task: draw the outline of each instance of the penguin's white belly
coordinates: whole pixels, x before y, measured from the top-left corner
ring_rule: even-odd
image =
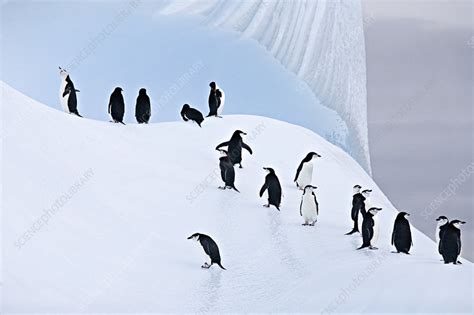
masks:
[[[306,162],[308,163],[304,163],[297,179],[297,183],[300,188],[303,189],[306,185],[310,185],[312,181],[313,167],[313,166],[312,162]]]
[[[373,230],[374,228],[374,233],[371,241],[371,245],[373,246],[377,243],[379,235],[379,220],[377,215],[373,217],[374,221],[374,225]]]
[[[440,231],[440,229],[441,228],[437,227],[435,232],[436,242],[438,245],[440,241],[439,233]]]
[[[313,222],[317,220],[317,216],[316,205],[314,200],[314,196],[310,194],[304,194],[303,199],[301,207],[301,213],[303,218],[305,222],[311,221]]]
[[[362,214],[359,210],[358,219],[358,226],[359,232],[363,232],[362,231],[363,215]]]
[[[62,107],[65,112],[69,113],[69,109],[68,104],[69,93],[63,97],[63,94],[66,86],[66,82],[64,80],[61,84],[60,88],[59,93],[60,102]]]
[[[219,107],[218,106],[217,112],[218,116],[221,116],[222,113],[224,108],[225,100],[225,94],[221,88],[220,90],[222,94],[221,101],[221,103]]]

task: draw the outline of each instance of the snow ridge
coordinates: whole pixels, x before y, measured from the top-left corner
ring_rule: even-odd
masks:
[[[361,5],[359,1],[333,0],[329,1],[321,0],[278,1],[256,0],[242,2],[221,0],[211,1],[196,1],[174,2],[161,9],[161,14],[174,14],[181,13],[202,15],[204,24],[240,32],[243,37],[255,40],[259,43],[288,70],[308,85],[323,105],[336,111],[347,124],[349,131],[348,148],[353,157],[370,173],[371,172],[368,142],[365,49],[363,30]]]

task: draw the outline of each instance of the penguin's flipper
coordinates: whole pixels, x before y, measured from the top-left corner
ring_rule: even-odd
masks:
[[[252,150],[248,145],[243,142],[242,143],[242,147],[246,149],[251,155],[253,154]]]
[[[229,141],[225,141],[227,142],[224,142],[220,144],[216,147],[216,150],[220,149],[221,147],[228,146],[229,145]]]

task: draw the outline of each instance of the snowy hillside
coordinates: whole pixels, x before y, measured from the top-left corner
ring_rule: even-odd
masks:
[[[342,118],[349,128],[348,148],[352,155],[370,173],[370,161],[368,143],[366,73],[362,10],[360,1],[346,0],[333,0],[329,1],[317,0],[281,1],[253,0],[244,2],[227,0],[204,1],[194,0],[192,1],[175,1],[159,11],[164,14],[195,14],[204,16],[204,23],[211,26],[237,31],[245,38],[253,39],[260,44],[289,71],[295,74],[300,80],[308,85],[323,105],[336,111]]]
[[[464,260],[462,266],[444,265],[441,261],[435,244],[420,232],[413,230],[414,246],[411,256],[392,254],[389,242],[396,211],[364,170],[346,153],[307,129],[279,121],[257,116],[226,116],[222,119],[207,119],[201,128],[181,121],[147,125],[121,125],[78,118],[58,111],[34,101],[2,83],[3,159],[3,311],[8,312],[283,312],[472,312],[472,264]],[[352,225],[349,216],[352,186],[356,183],[375,190],[370,204],[383,207],[378,251],[355,250],[360,244],[359,236],[344,236]],[[307,152],[314,150],[323,156],[315,163],[314,182],[320,206],[320,218],[315,227],[303,227],[298,211],[300,194],[292,182],[297,165]],[[253,155],[244,154],[243,169],[236,169],[236,185],[242,193],[219,190],[217,144],[228,139],[236,128],[248,132],[246,141],[254,151]],[[266,200],[257,197],[264,178],[263,166],[273,167],[280,179],[284,192],[282,212],[262,207]],[[209,271],[199,268],[206,259],[200,246],[186,238],[196,231],[212,236],[219,244],[225,271],[214,266]]]

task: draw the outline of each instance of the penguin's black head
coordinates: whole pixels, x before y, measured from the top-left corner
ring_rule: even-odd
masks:
[[[120,87],[116,87],[114,90],[115,93],[120,93],[124,90]]]
[[[275,174],[275,172],[273,168],[265,167],[262,168],[270,174]]]
[[[223,149],[218,149],[216,150],[220,152],[222,156],[228,156],[228,151],[227,151]]]
[[[216,84],[214,81],[212,83],[211,81],[209,85],[213,91],[214,90],[216,89]]]
[[[410,214],[406,212],[401,212],[397,215],[397,219],[404,218],[408,218],[406,217],[410,216]]]
[[[321,157],[322,156],[315,152],[311,152],[309,153],[308,154],[306,158],[310,160],[313,159]]]
[[[248,134],[240,130],[236,130],[233,134],[233,137],[235,137],[243,135],[247,135]]]
[[[378,212],[382,210],[382,208],[373,207],[369,209],[368,212],[373,215],[377,214]]]
[[[188,237],[187,239],[189,240],[193,239],[192,240],[198,241],[201,234],[199,233],[194,233],[194,234]]]
[[[365,189],[367,190],[363,190],[362,193],[363,194],[368,195],[373,191],[369,189]]]
[[[183,109],[189,109],[190,107],[190,105],[188,104],[184,104],[183,107]]]
[[[304,188],[304,192],[308,191],[312,191],[316,189],[317,189],[317,187],[312,185],[306,185]]]
[[[141,88],[139,91],[139,94],[142,95],[146,95],[146,89],[145,88]]]
[[[352,188],[356,189],[360,189],[363,188],[359,185],[356,185]]]
[[[465,224],[467,222],[459,220],[455,219],[457,220],[453,220],[449,223],[451,224],[459,229],[461,225]]]
[[[439,216],[436,220],[436,221],[440,221],[444,220],[448,221],[448,218],[445,216]]]
[[[67,77],[68,75],[68,71],[67,73],[66,69],[64,69],[59,66],[60,74],[62,77]]]

